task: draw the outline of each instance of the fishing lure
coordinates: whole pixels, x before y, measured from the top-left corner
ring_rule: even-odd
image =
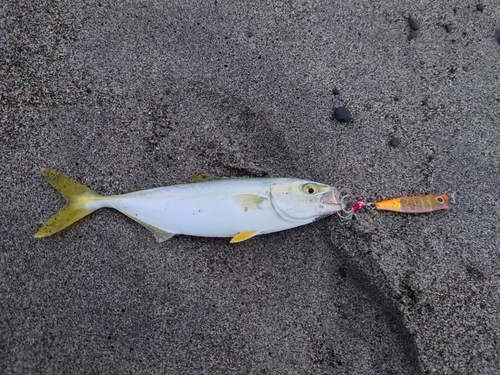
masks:
[[[454,198],[453,194],[450,201],[445,193],[440,195],[424,195],[416,196],[400,197],[373,203],[366,203],[363,201],[356,202],[350,210],[342,210],[348,215],[344,216],[339,212],[338,214],[347,224],[356,217],[356,212],[364,207],[381,210],[405,213],[427,213],[438,210],[449,210],[453,208]],[[342,197],[343,200],[346,197]]]
[[[446,194],[442,194],[440,195],[425,195],[402,197],[376,202],[374,204],[375,209],[405,213],[427,213],[438,210],[450,210],[454,206],[450,203]]]
[[[144,190],[121,195],[105,196],[98,193],[57,171],[48,169],[41,169],[47,180],[67,198],[68,204],[58,213],[48,220],[34,236],[43,237],[51,235],[65,228],[99,208],[107,207],[116,209],[150,230],[160,243],[178,234],[209,237],[232,237],[231,242],[240,242],[257,235],[289,229],[310,223],[319,218],[330,215],[343,209],[343,204],[337,189],[331,186],[310,181],[287,178],[245,178],[198,182]]]

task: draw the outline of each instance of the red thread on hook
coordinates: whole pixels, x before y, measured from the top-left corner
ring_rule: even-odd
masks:
[[[360,209],[361,208],[366,206],[366,203],[362,201],[359,201],[355,203],[351,210],[352,213],[354,213]]]

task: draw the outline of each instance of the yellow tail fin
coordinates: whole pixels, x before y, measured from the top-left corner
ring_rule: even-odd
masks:
[[[57,171],[49,169],[42,169],[42,172],[49,182],[65,196],[68,202],[64,208],[46,222],[40,230],[35,235],[35,237],[44,237],[49,236],[67,227],[96,210],[100,206],[96,205],[89,208],[87,203],[104,198],[104,197],[96,192],[61,173]]]

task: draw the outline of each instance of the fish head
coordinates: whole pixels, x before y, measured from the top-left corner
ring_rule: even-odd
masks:
[[[270,193],[271,202],[275,211],[284,219],[292,222],[305,223],[310,222],[320,217],[332,214],[343,209],[343,204],[338,189],[328,185],[319,183],[302,180],[291,180],[283,182],[276,183],[271,186]]]

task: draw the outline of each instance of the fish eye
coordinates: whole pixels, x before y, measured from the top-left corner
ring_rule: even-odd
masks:
[[[303,191],[308,193],[309,194],[316,194],[318,192],[318,188],[313,185],[308,184],[303,187]]]
[[[437,197],[436,199],[438,203],[443,203],[444,201],[445,200],[441,197]]]

